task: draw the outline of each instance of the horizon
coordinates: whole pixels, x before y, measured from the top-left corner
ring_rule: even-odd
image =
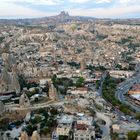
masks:
[[[57,15],[61,14],[61,12],[65,12],[66,14],[67,11],[60,11],[60,12],[55,14],[56,15],[44,16],[40,17],[42,16],[39,17],[0,17],[0,20],[18,20],[31,19],[46,18],[52,17],[55,16],[59,16]],[[114,17],[110,18],[99,18],[92,16],[86,16],[82,15],[84,16],[80,15],[70,15],[68,11],[69,17],[70,16],[71,17],[83,17],[87,18],[85,17],[89,18],[93,18],[101,20],[128,20],[126,19],[131,20],[135,19],[133,20],[137,19],[135,20],[140,19],[140,17],[135,17],[121,18],[117,17],[119,18],[112,18]]]
[[[132,0],[134,1],[128,0],[19,0],[1,0],[0,5],[0,19],[23,19],[47,17],[58,15],[61,11],[66,11],[72,16],[76,16],[93,17],[101,19],[136,19],[140,18],[140,1],[138,0]]]

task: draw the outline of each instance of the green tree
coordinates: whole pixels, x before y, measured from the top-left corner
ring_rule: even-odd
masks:
[[[57,115],[59,113],[57,109],[53,108],[51,110],[50,108],[50,113],[53,115]]]
[[[100,80],[97,80],[96,83],[96,89],[99,89],[100,85]]]
[[[37,117],[36,115],[34,119],[31,119],[31,122],[33,125],[38,123],[41,122],[42,118],[42,117],[38,115]]]
[[[35,124],[34,126],[30,124],[26,126],[25,130],[29,136],[31,136],[33,132],[33,131],[37,130],[37,126]]]
[[[127,137],[128,135],[128,140],[136,140],[138,135],[138,132],[136,132],[130,131],[129,133],[128,131]]]
[[[77,80],[75,85],[77,86],[75,87],[82,87],[83,86],[85,81],[83,77],[79,77],[78,80]]]
[[[41,134],[46,135],[50,133],[50,129],[47,127],[45,127],[41,129],[40,132]]]
[[[136,114],[135,118],[139,120],[140,120],[140,113],[136,113]]]
[[[68,138],[69,137],[65,136],[60,135],[59,138],[59,140],[68,140]]]

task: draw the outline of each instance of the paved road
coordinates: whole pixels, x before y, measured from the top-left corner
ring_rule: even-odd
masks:
[[[101,96],[102,96],[102,89],[103,83],[105,79],[107,74],[105,73],[104,73],[101,78],[100,82],[100,86],[98,91],[98,95]]]
[[[103,132],[103,136],[102,140],[110,140],[110,127],[112,123],[112,122],[109,116],[107,116],[102,112],[96,112],[97,119],[98,118],[104,120],[106,122],[105,126],[103,126],[101,127]]]
[[[134,105],[128,102],[125,98],[124,94],[128,92],[130,88],[131,87],[135,84],[136,84],[140,83],[140,75],[135,76],[137,77],[133,77],[127,80],[120,84],[119,85],[115,94],[116,98],[121,102],[129,105],[138,112],[140,112],[140,107],[139,107],[136,105]]]

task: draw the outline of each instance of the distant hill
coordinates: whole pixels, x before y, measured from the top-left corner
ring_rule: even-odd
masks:
[[[70,16],[68,12],[62,11],[61,13],[55,16],[46,17],[38,18],[32,18],[26,19],[28,18],[22,19],[0,19],[0,24],[3,25],[42,25],[46,24],[49,25],[53,25],[61,23],[78,22],[78,21],[85,22],[91,22],[89,21],[93,22],[94,21],[106,24],[110,24],[114,23],[121,24],[136,25],[140,25],[140,18],[128,19],[101,19],[92,17],[76,16]]]
[[[62,23],[66,23],[74,21],[81,21],[85,22],[88,21],[92,21],[96,19],[97,18],[90,17],[74,16],[70,16],[68,12],[62,11],[59,15],[47,17],[37,18],[21,19],[0,19],[0,24],[6,24],[6,25],[8,24],[13,25],[11,24],[22,25],[31,25],[46,24],[55,24]]]

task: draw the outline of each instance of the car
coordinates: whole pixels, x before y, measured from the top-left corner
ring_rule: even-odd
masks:
[[[98,134],[95,134],[95,137],[98,138],[102,138],[102,136]]]
[[[127,120],[125,116],[121,116],[121,117],[123,120]]]

